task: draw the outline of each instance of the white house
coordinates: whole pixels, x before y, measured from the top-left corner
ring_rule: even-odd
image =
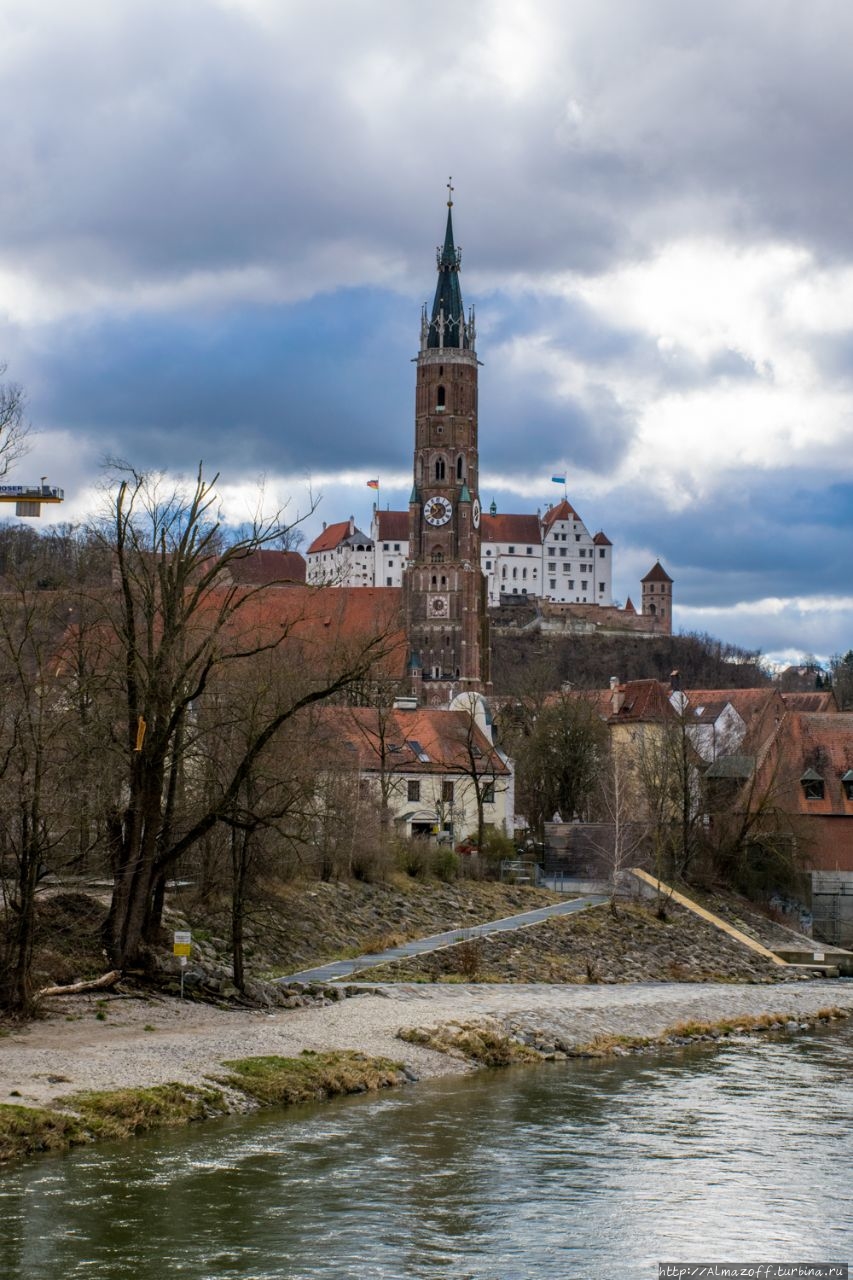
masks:
[[[328,525],[324,523],[322,533],[312,542],[306,554],[306,580],[309,585],[329,585],[345,587],[373,586],[375,573],[375,555],[373,540],[357,528],[351,515],[349,522],[340,522]]]
[[[580,517],[566,499],[546,512],[542,520],[542,532],[543,596],[556,603],[584,603],[606,605],[612,605],[612,543],[601,531],[592,537]]]

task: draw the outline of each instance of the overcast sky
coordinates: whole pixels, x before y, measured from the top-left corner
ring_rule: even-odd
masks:
[[[305,511],[307,479],[322,500],[305,533],[352,513],[366,529],[377,475],[382,505],[405,506],[411,482],[414,368],[420,304],[432,296],[448,174],[455,178],[454,230],[463,250],[463,298],[478,308],[482,501],[529,512],[561,496],[549,477],[566,472],[569,496],[592,531],[603,528],[615,544],[615,594],[638,599],[638,580],[658,556],[675,580],[676,623],[781,656],[853,647],[853,185],[853,7],[844,0],[677,0],[470,0],[458,6],[379,0],[0,0],[0,74],[6,107],[0,145],[0,350],[9,377],[25,386],[37,443],[15,481],[48,476],[69,495],[57,518],[78,518],[90,509],[103,455],[119,454],[141,467],[221,470],[230,516],[242,515],[262,474],[268,499]]]

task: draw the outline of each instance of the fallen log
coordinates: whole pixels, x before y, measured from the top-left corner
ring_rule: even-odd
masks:
[[[68,995],[82,993],[89,991],[109,988],[119,981],[122,975],[120,970],[113,970],[96,979],[65,985],[45,987],[37,993],[38,997],[47,997]]]

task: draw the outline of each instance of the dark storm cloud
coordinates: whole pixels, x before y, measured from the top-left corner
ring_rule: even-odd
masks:
[[[664,3],[632,7],[615,3],[533,6],[527,33],[541,60],[518,92],[489,63],[489,45],[507,12],[484,0],[455,14],[452,42],[430,12],[390,3],[293,5],[260,22],[240,8],[190,0],[115,8],[86,2],[69,10],[10,7],[15,56],[4,68],[5,99],[16,103],[4,126],[5,179],[0,204],[3,245],[39,271],[120,281],[263,263],[287,272],[333,244],[347,244],[355,258],[366,252],[395,253],[412,268],[425,236],[433,237],[442,176],[450,163],[462,171],[460,200],[483,272],[597,270],[685,224],[747,238],[773,233],[805,242],[820,252],[848,252],[853,244],[850,167],[839,163],[853,127],[853,85],[849,72],[853,12],[841,6],[780,4],[772,9],[726,2],[709,9]]]
[[[699,513],[692,506],[673,513],[638,492],[613,493],[606,498],[607,533],[619,545],[650,545],[678,582],[678,602],[696,606],[730,606],[744,600],[828,594],[849,589],[850,526],[853,521],[853,485],[827,486],[823,474],[777,473],[770,475],[759,473],[733,481],[728,492],[721,492]]]
[[[409,414],[400,422],[401,405],[408,410],[415,325],[407,307],[386,296],[363,289],[315,299],[296,308],[245,308],[228,312],[204,327],[186,317],[140,316],[41,335],[43,392],[32,406],[41,425],[95,434],[108,452],[118,452],[140,466],[191,466],[201,458],[230,472],[265,469],[303,473],[373,465],[379,456],[407,466],[412,448]],[[405,344],[408,319],[413,341]]]

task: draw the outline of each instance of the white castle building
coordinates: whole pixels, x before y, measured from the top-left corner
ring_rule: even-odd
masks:
[[[602,531],[592,535],[566,498],[542,515],[498,514],[495,503],[481,518],[481,566],[488,582],[488,605],[497,606],[503,599],[533,596],[558,604],[612,605],[613,545]],[[409,512],[374,509],[369,536],[357,528],[353,520],[327,525],[306,551],[307,583],[318,585],[400,587],[409,553]]]

